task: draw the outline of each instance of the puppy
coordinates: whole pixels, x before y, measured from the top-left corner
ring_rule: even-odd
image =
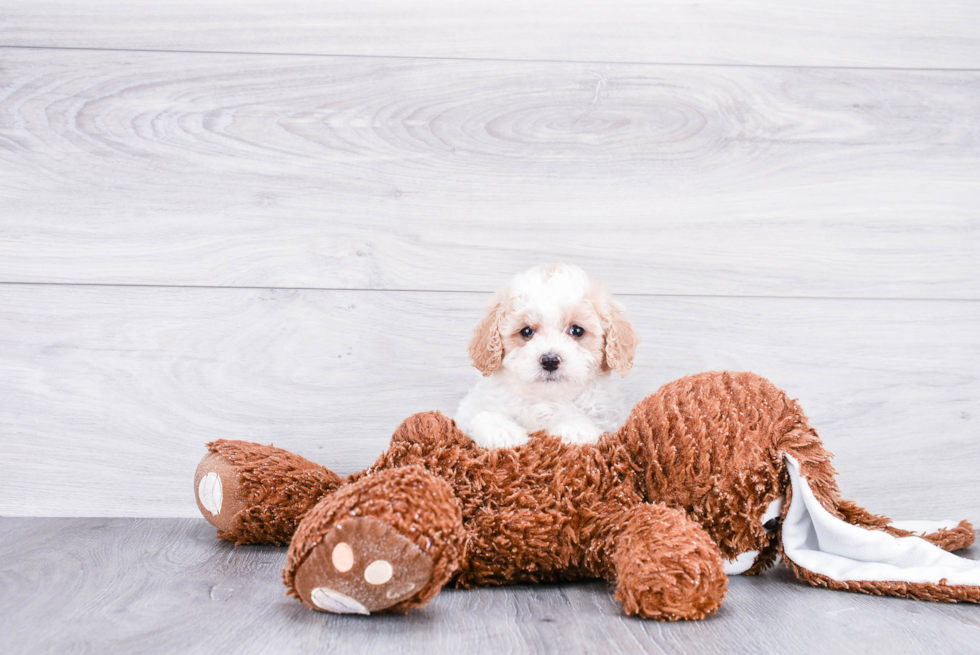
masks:
[[[529,434],[542,430],[572,444],[595,443],[601,434],[618,429],[626,419],[626,405],[610,375],[612,370],[625,377],[631,367],[638,339],[620,304],[613,300],[604,286],[594,283],[580,268],[568,265],[539,266],[515,277],[508,286],[494,295],[487,308],[487,313],[475,330],[468,349],[474,365],[485,376],[460,403],[455,419],[460,429],[483,448],[515,447],[528,442]]]

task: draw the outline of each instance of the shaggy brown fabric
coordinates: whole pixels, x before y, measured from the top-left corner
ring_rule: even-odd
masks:
[[[369,470],[353,475],[338,488],[340,478],[315,465],[276,470],[279,475],[241,475],[243,488],[253,483],[268,490],[248,492],[255,501],[242,513],[255,518],[233,538],[282,543],[301,514],[322,494],[325,498],[308,514],[294,540],[284,579],[293,590],[295,571],[316,544],[346,516],[369,516],[382,520],[416,542],[437,564],[438,572],[423,592],[390,608],[400,611],[426,603],[451,576],[458,587],[599,577],[612,581],[625,612],[658,619],[699,618],[716,611],[727,589],[721,561],[749,551],[761,551],[748,573],[758,573],[772,565],[781,549],[778,528],[767,532],[761,519],[772,502],[792,493],[783,455],[795,458],[819,502],[832,514],[850,523],[902,536],[887,520],[840,498],[831,459],[797,403],[765,379],[753,374],[721,372],[696,375],[672,382],[638,404],[620,432],[603,435],[595,445],[566,445],[553,436],[536,433],[526,445],[511,449],[481,449],[438,411],[413,415],[396,430],[390,446]],[[789,563],[800,578],[814,585],[931,599],[974,600],[973,592],[944,585],[909,585],[902,583],[865,583],[842,586]],[[972,527],[966,524],[925,537],[949,549],[972,542]],[[260,453],[236,444],[228,459],[247,470]],[[274,530],[255,525],[274,515],[279,518]],[[450,519],[444,498],[452,498],[457,513]],[[298,489],[294,477],[314,479]]]
[[[716,610],[724,596],[727,582],[720,556],[707,535],[683,513],[643,502],[634,458],[615,435],[604,435],[596,445],[572,446],[546,434],[536,434],[527,445],[514,449],[483,449],[476,445],[449,419],[436,411],[412,416],[397,429],[388,451],[363,475],[370,476],[407,466],[420,466],[449,482],[460,502],[466,537],[466,555],[454,580],[458,587],[603,577],[614,582],[625,611],[649,618],[700,618]]]
[[[458,429],[454,422],[436,411],[411,416],[397,429],[390,448],[368,472],[416,464],[449,481],[461,505],[467,536],[467,557],[455,581],[459,587],[520,582],[537,582],[599,575],[608,567],[595,539],[603,528],[599,518],[612,507],[642,503],[628,453],[612,440],[603,438],[597,446],[567,446],[556,438],[538,433],[526,446],[514,449],[481,449]]]
[[[307,597],[296,590],[296,575],[313,549],[337,523],[355,517],[366,517],[381,521],[419,547],[432,561],[432,575],[424,586],[410,597],[387,608],[388,612],[403,612],[425,605],[446,583],[459,566],[465,540],[460,509],[452,490],[445,481],[416,466],[406,466],[386,470],[360,479],[323,499],[308,515],[292,539],[283,576],[290,594],[299,597],[309,608],[316,609]]]
[[[841,582],[820,574],[805,569],[786,559],[787,564],[794,572],[798,578],[813,586],[878,596],[895,596],[935,602],[967,602],[980,603],[980,586],[952,585],[942,583],[916,583],[896,581],[851,581]]]
[[[282,449],[241,441],[218,440],[207,444],[209,452],[222,458],[226,462],[215,470],[221,475],[227,503],[229,494],[235,494],[231,501],[237,507],[242,507],[230,517],[213,517],[206,513],[205,517],[219,528],[218,537],[232,541],[237,545],[254,544],[288,545],[300,520],[323,496],[336,489],[343,479],[324,467]]]
[[[616,587],[615,596],[627,614],[662,620],[699,619],[715,612],[721,604],[727,589],[727,580],[718,551],[708,535],[681,511],[663,506],[643,503],[623,511],[607,514],[607,522],[614,527],[606,541],[606,551],[610,553]]]
[[[970,546],[975,542],[976,534],[974,527],[970,522],[963,520],[954,528],[950,529],[941,529],[934,533],[924,535],[922,538],[948,551],[953,551],[963,549]]]
[[[635,453],[638,469],[643,472],[644,496],[683,510],[709,533],[726,558],[731,559],[744,551],[768,549],[771,539],[759,520],[771,503],[782,496],[789,483],[778,447],[786,435],[803,429],[806,420],[792,401],[765,379],[749,374],[727,373],[709,373],[688,377],[669,383],[637,405],[620,433],[628,451]]]

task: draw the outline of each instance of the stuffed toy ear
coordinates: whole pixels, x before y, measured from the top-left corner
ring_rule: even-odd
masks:
[[[925,600],[952,602],[963,601],[980,602],[980,562],[959,557],[918,536],[897,536],[884,529],[871,529],[845,521],[831,513],[819,500],[805,473],[806,469],[791,454],[783,452],[791,483],[788,506],[784,510],[781,534],[783,556],[799,578],[815,586],[880,595],[900,596]],[[955,522],[922,522],[894,522],[889,527],[902,531],[907,527],[919,532],[957,530]]]
[[[503,309],[501,294],[496,294],[486,308],[487,313],[474,330],[469,346],[469,353],[474,365],[484,376],[488,376],[494,372],[502,362],[503,356],[503,345],[499,330]]]
[[[600,314],[605,332],[604,357],[604,366],[615,371],[625,377],[631,370],[636,349],[639,339],[630,323],[626,317],[622,305],[605,295]]]

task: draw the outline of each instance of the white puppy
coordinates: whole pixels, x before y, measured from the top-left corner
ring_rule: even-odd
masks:
[[[541,430],[560,437],[564,443],[595,443],[602,433],[615,430],[626,420],[625,404],[610,375],[613,370],[624,377],[630,369],[638,339],[621,306],[611,298],[605,287],[595,283],[578,267],[566,265],[539,266],[517,276],[491,299],[483,320],[477,326],[468,349],[474,364],[485,376],[460,403],[455,419],[461,430],[484,448],[514,447],[528,442],[529,434]]]

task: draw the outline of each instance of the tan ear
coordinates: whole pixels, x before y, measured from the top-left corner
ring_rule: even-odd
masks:
[[[503,312],[503,308],[499,295],[496,295],[488,306],[486,315],[475,328],[469,346],[469,353],[475,367],[485,376],[492,374],[501,364],[503,357],[503,345],[499,330],[500,323]]]
[[[602,314],[605,332],[604,354],[605,358],[604,365],[625,377],[631,369],[639,339],[632,326],[626,317],[624,309],[620,304],[610,299],[606,305]]]

